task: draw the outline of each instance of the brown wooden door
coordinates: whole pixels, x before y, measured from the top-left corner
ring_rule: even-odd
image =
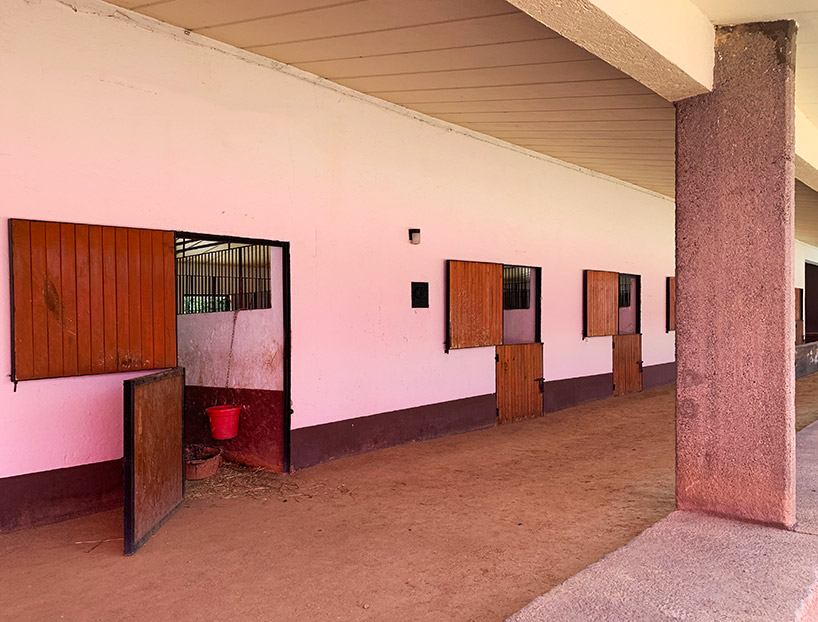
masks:
[[[130,380],[124,381],[124,446],[125,452],[124,497],[124,551],[127,556],[135,553],[181,504],[184,496],[183,425],[184,369],[178,367],[171,370]]]
[[[584,337],[590,337],[614,335],[618,333],[619,301],[619,273],[613,272],[586,270],[584,274],[585,287],[584,296]]]
[[[543,412],[543,399],[541,387],[543,372],[543,352],[541,343],[496,346],[496,385],[498,420],[500,424],[523,420],[541,416]]]
[[[13,357],[12,362],[12,381],[172,367],[177,364],[174,256],[174,236],[173,232],[11,219],[9,223],[11,252]]]
[[[642,385],[641,334],[632,334],[628,335],[613,335],[613,362],[614,396],[641,391]]]
[[[503,342],[503,266],[499,264],[457,261],[449,260],[448,265],[448,347],[452,349],[498,345]]]

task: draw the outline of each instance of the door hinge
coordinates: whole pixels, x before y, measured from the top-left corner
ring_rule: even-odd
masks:
[[[496,353],[495,356],[495,361],[498,362],[499,362],[500,358],[499,360],[499,354]]]
[[[643,361],[639,360],[641,361],[637,361],[637,362],[639,366],[639,370],[641,374],[643,371]]]
[[[612,390],[615,391],[616,387],[615,383],[613,383],[612,386]]]
[[[615,341],[612,340],[612,349],[615,349]]]

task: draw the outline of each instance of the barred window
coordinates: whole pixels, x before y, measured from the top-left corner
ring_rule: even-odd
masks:
[[[631,306],[632,275],[619,274],[619,301],[618,306],[621,308]]]
[[[222,312],[229,311],[271,308],[270,251],[269,245],[232,242],[217,238],[196,238],[178,237],[176,244],[177,313],[182,314]]]
[[[503,266],[503,310],[530,309],[531,279],[531,268],[519,266]]]

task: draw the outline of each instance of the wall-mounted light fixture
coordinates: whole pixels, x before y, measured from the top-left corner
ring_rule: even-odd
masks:
[[[422,230],[413,228],[408,230],[409,232],[409,239],[410,243],[416,245],[420,244],[421,239],[420,235]]]

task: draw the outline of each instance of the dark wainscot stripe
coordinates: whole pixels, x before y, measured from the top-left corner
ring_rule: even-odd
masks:
[[[613,377],[612,373],[603,374],[545,382],[543,398],[545,413],[552,412],[590,402],[613,397]],[[648,366],[643,368],[643,390],[675,382],[676,366],[675,362]]]
[[[0,533],[52,523],[119,507],[123,505],[122,478],[122,459],[41,472],[33,473],[0,479]]]
[[[613,373],[595,375],[545,382],[543,393],[544,413],[553,412],[585,403],[607,398],[613,396]]]
[[[643,367],[643,389],[647,389],[675,382],[676,376],[676,362],[671,362]]]
[[[496,424],[496,398],[494,393],[363,417],[291,430],[291,470],[301,469],[334,459],[358,454],[415,441],[425,440],[492,427]]]
[[[818,342],[814,342],[796,346],[795,351],[795,372],[796,378],[800,378],[809,375],[818,371]]]

